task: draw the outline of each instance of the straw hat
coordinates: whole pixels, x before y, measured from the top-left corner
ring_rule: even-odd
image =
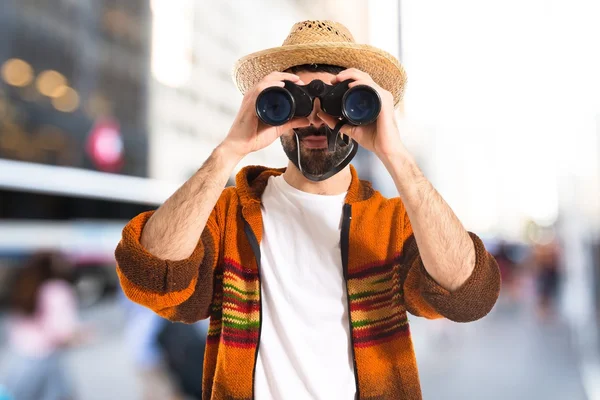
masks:
[[[244,94],[267,75],[274,71],[283,71],[294,66],[306,64],[328,64],[348,68],[356,68],[368,73],[378,85],[392,93],[394,97],[394,104],[398,105],[403,96],[406,80],[406,74],[403,67],[395,57],[384,51],[369,45],[356,43],[352,35],[346,27],[339,23],[332,21],[310,21],[297,22],[292,28],[290,33],[281,46],[257,52],[246,56],[237,61],[233,70],[233,77],[238,88]]]

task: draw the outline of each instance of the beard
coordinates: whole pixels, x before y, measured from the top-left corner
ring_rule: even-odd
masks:
[[[301,166],[302,171],[312,175],[318,176],[323,175],[333,169],[343,161],[351,151],[352,146],[345,144],[339,134],[336,138],[337,144],[335,149],[332,153],[326,148],[308,148],[304,146],[302,140],[308,136],[326,136],[331,130],[325,124],[320,127],[311,126],[304,128],[300,128],[294,129],[295,135],[281,136],[280,139],[284,150],[289,160],[293,162],[296,166]],[[295,136],[296,134],[300,141],[300,160],[298,160],[298,145]]]

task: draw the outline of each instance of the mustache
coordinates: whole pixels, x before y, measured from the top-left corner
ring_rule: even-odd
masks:
[[[309,136],[326,136],[331,130],[327,125],[323,125],[317,128],[318,127],[312,126],[300,128],[293,128],[294,132],[298,135],[299,139],[302,139]]]

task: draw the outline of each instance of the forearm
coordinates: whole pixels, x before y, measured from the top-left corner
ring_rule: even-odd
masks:
[[[423,263],[427,271],[436,282],[449,291],[457,290],[471,275],[476,263],[475,251],[472,239],[452,210],[422,173],[409,153],[384,160],[384,164],[390,173],[407,211]]]
[[[158,258],[172,260],[181,260],[190,256],[193,252],[204,229],[208,219],[232,172],[240,159],[231,153],[223,146],[219,146],[213,152],[200,169],[183,185],[153,214],[144,227],[140,240],[145,249]]]

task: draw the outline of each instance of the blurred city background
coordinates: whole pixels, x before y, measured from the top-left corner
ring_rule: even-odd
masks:
[[[600,399],[600,57],[600,3],[595,0],[416,1],[404,0],[0,0],[0,335],[0,399],[8,398],[4,381],[19,368],[19,352],[61,353],[61,359],[36,364],[37,373],[53,380],[49,387],[58,392],[70,384],[79,400],[158,399],[194,397],[194,381],[181,370],[201,371],[205,322],[192,326],[171,326],[123,297],[116,281],[114,251],[124,224],[139,212],[155,208],[196,171],[229,129],[241,100],[230,76],[234,60],[250,52],[280,45],[294,22],[306,19],[334,19],[348,26],[358,42],[373,44],[397,56],[406,67],[409,82],[399,117],[403,139],[425,172],[468,229],[481,235],[498,259],[503,275],[502,296],[490,316],[468,325],[410,318],[425,399],[554,399],[559,400]],[[60,349],[48,348],[48,338],[34,326],[10,321],[13,288],[28,291],[47,265],[58,266],[71,285],[50,287],[39,295],[44,306],[60,308],[47,328],[65,341]],[[383,166],[371,154],[361,151],[353,163],[362,175],[387,196],[396,196],[395,189]],[[287,161],[279,143],[245,158],[235,171],[250,163],[281,167]],[[29,260],[42,249],[48,253],[37,257],[37,273]],[[8,341],[12,331],[20,340]]]

